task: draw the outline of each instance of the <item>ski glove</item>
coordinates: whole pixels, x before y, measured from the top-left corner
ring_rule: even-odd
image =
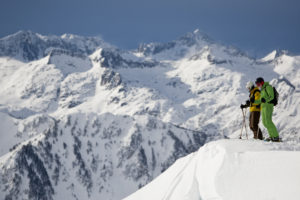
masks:
[[[262,103],[265,103],[266,101],[263,97],[261,100]]]
[[[247,100],[245,105],[250,106],[250,100]]]
[[[247,108],[247,105],[241,104],[240,107],[242,109]]]

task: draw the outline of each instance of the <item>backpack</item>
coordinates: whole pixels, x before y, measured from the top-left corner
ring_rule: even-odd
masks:
[[[271,86],[273,87],[274,96],[273,100],[269,101],[271,102],[268,102],[274,104],[275,107],[278,103],[279,94],[275,87]]]

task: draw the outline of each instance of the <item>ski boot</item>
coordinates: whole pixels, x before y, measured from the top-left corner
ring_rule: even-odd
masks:
[[[264,140],[264,141],[268,142],[272,141],[272,137],[269,137]]]
[[[281,139],[278,137],[273,137],[272,140],[272,142],[281,142]]]
[[[278,137],[270,137],[268,138],[267,138],[263,141],[270,142],[281,142],[281,139]]]

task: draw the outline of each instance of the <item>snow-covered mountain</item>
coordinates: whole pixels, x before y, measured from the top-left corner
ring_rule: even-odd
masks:
[[[101,38],[97,37],[83,37],[71,34],[65,34],[61,36],[43,36],[39,34],[35,33],[31,31],[20,31],[16,33],[0,39],[0,55],[1,57],[5,56],[12,57],[19,60],[26,61],[31,61],[40,59],[44,57],[52,51],[56,49],[63,50],[72,54],[79,54],[88,55],[94,52],[97,48],[102,47],[112,47],[109,44],[104,42]]]
[[[44,36],[28,31],[23,31],[0,39],[0,198],[5,199],[104,199],[118,200],[124,198],[151,181],[163,172],[179,158],[196,151],[207,142],[223,138],[238,137],[242,120],[239,105],[247,99],[246,82],[262,76],[273,84],[280,93],[280,104],[275,108],[274,120],[284,141],[297,147],[299,143],[299,125],[298,121],[300,74],[299,68],[300,56],[291,56],[284,52],[280,54],[257,60],[251,58],[238,49],[216,43],[206,35],[197,30],[166,44],[154,43],[141,45],[137,50],[128,51],[117,48],[98,38],[82,37],[73,35],[53,36]]]

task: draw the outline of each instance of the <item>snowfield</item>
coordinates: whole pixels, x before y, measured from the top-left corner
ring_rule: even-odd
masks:
[[[55,200],[60,199],[94,199],[117,200],[123,199],[142,188],[130,198],[140,195],[155,199],[174,199],[187,195],[191,198],[210,198],[239,199],[242,194],[256,199],[261,198],[268,199],[283,197],[279,193],[275,198],[272,192],[282,192],[284,196],[288,191],[292,199],[299,194],[293,187],[300,187],[295,170],[299,165],[298,155],[300,144],[300,56],[292,55],[285,51],[273,51],[263,59],[253,59],[238,49],[219,44],[200,31],[196,30],[168,43],[157,43],[143,44],[134,50],[123,50],[104,42],[101,38],[76,36],[71,34],[59,36],[45,36],[29,31],[22,31],[0,39],[0,199],[35,199]],[[242,124],[242,113],[239,105],[249,97],[245,86],[248,81],[253,81],[260,75],[270,82],[280,93],[278,106],[274,109],[273,119],[283,140],[282,144],[272,144],[255,141],[234,140],[239,137]],[[149,192],[143,193],[148,188],[154,188],[150,197]],[[267,137],[267,130],[260,124],[265,137]],[[254,188],[254,178],[261,187]],[[283,171],[292,173],[283,178]],[[282,181],[283,189],[277,190]],[[253,135],[248,128],[249,139]],[[230,140],[213,142],[225,138]],[[166,179],[167,183],[156,180]],[[277,173],[273,177],[269,173]],[[274,185],[274,190],[268,190]]]
[[[178,160],[165,172],[143,188],[123,200],[127,200],[193,200],[254,200],[268,200],[266,199],[278,200],[287,199],[292,200],[296,200],[300,199],[300,192],[299,188],[300,184],[300,151],[295,151],[291,150],[291,146],[287,144],[274,144],[251,140],[222,140],[206,144],[196,152]]]

